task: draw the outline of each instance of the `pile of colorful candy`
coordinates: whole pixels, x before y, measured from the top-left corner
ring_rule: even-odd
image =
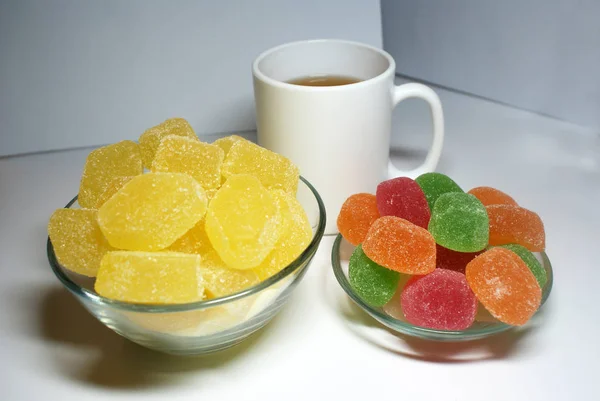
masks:
[[[547,280],[546,272],[533,253],[543,251],[545,247],[545,233],[543,223],[537,214],[519,206],[515,200],[499,190],[489,187],[472,188],[467,194],[448,176],[438,173],[426,173],[414,180],[404,177],[389,180],[379,184],[375,195],[363,193],[353,195],[346,200],[338,216],[337,225],[342,236],[356,247],[349,261],[349,281],[355,292],[368,304],[388,310],[400,309],[406,321],[417,326],[441,330],[465,330],[473,324],[478,308],[478,301],[495,319],[510,325],[522,325],[530,319],[540,306],[543,288]],[[390,304],[400,301],[400,308]],[[393,296],[399,291],[401,296]]]
[[[139,143],[124,141],[94,150],[88,155],[82,176],[78,199],[81,209],[57,209],[50,218],[48,231],[57,259],[62,266],[76,273],[96,278],[95,289],[101,296],[134,303],[171,304],[192,302],[234,293],[254,285],[278,272],[298,257],[311,241],[312,230],[304,210],[296,198],[299,175],[298,168],[287,159],[237,136],[228,136],[211,144],[200,142],[186,119],[174,118],[150,129],[140,136]]]

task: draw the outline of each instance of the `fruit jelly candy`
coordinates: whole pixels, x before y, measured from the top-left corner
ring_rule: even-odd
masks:
[[[253,269],[258,275],[261,281],[277,273],[294,261],[307,247],[310,244],[313,234],[311,226],[305,211],[299,201],[293,196],[281,190],[271,190],[270,192],[278,206],[281,214],[283,231],[280,238],[274,248],[260,265]]]
[[[413,277],[412,275],[399,273],[399,280],[394,296],[390,299],[391,300],[382,307],[383,311],[390,316],[398,320],[406,321],[401,306],[401,295],[404,288],[408,281]]]
[[[371,194],[363,193],[359,193],[350,196],[343,204],[337,219],[337,226],[340,233],[348,242],[355,246],[363,242],[369,229],[375,220],[377,220],[380,216],[377,206],[376,196]]]
[[[106,188],[102,194],[98,199],[94,208],[98,209],[109,199],[117,192],[128,182],[135,176],[120,176],[118,177],[114,177],[108,184]]]
[[[497,204],[501,204],[517,206],[517,202],[509,195],[497,189],[490,187],[484,186],[480,186],[482,187],[477,187],[470,190],[467,192],[478,198],[482,203],[485,206]]]
[[[387,216],[387,215],[399,217],[409,221],[423,228],[427,229],[430,218],[430,211],[427,200],[420,186],[413,180],[407,177],[400,177],[385,181],[379,184],[376,191],[377,206],[381,216]]]
[[[261,281],[256,273],[253,269],[245,270],[241,270],[229,268],[221,259],[216,252],[213,250],[202,256],[201,269],[205,290],[208,298],[215,298],[224,296],[239,292],[252,286],[257,284]]]
[[[378,307],[384,305],[394,296],[400,277],[399,273],[379,265],[367,257],[363,251],[360,244],[355,249],[349,260],[349,269],[348,273],[351,286],[361,299],[370,305]]]
[[[466,276],[468,283],[478,299],[493,316],[504,323],[512,325],[522,325],[530,319],[540,306],[542,291],[534,275],[520,257],[515,253],[508,249],[497,247],[488,250],[477,257],[467,265]]]
[[[225,157],[229,152],[234,143],[241,140],[244,141],[246,140],[240,136],[236,135],[232,135],[218,139],[212,143],[214,145],[218,146],[224,151]]]
[[[478,305],[477,312],[475,318],[476,323],[477,322],[490,323],[499,323],[498,319],[497,319],[491,315],[489,311],[479,302],[478,301]]]
[[[273,196],[261,183],[255,176],[241,174],[232,176],[228,179],[214,196],[209,205],[206,216],[205,230],[213,247],[224,262],[231,268],[248,269],[258,266],[272,250],[281,236],[283,231],[281,214]]]
[[[439,245],[436,245],[436,267],[438,268],[457,271],[465,274],[466,265],[477,256],[482,252],[459,252],[448,249],[443,247]]]
[[[464,192],[456,182],[455,182],[449,177],[440,173],[432,172],[423,174],[416,178],[415,180],[423,191],[427,200],[430,210],[433,210],[436,200],[442,195],[446,193],[451,193],[455,192],[462,193]]]
[[[483,250],[488,244],[489,234],[489,222],[486,209],[476,197],[470,194],[454,192],[455,193],[445,193],[438,198],[432,211],[431,219],[429,225],[429,230],[439,245],[452,250],[462,252],[475,252]]]
[[[431,273],[424,276],[416,276],[410,279],[404,288],[401,298],[401,304],[404,315],[407,321],[414,325],[427,328],[441,330],[464,330],[470,327],[474,321],[477,310],[477,300],[474,294],[470,289],[464,274],[454,271],[442,269],[437,269]]]
[[[184,118],[171,118],[147,130],[139,137],[139,141],[144,167],[148,169],[151,169],[155,154],[163,138],[170,135],[175,135],[192,139],[198,140],[198,138],[191,126]]]
[[[197,254],[204,255],[213,250],[205,230],[205,218],[202,218],[199,222],[169,246],[166,250],[176,252]]]
[[[195,225],[204,216],[207,206],[207,198],[205,192],[199,183],[187,174],[173,173],[147,173],[134,178],[126,184],[98,210],[98,222],[102,231],[112,246],[120,249],[138,251],[156,251],[164,249],[173,243]]]
[[[100,262],[105,253],[113,249],[104,237],[97,223],[97,211],[88,209],[58,209],[51,215],[48,226],[48,232],[57,260],[63,267],[76,273],[91,277],[95,277],[100,266]]]
[[[533,252],[542,252],[545,248],[545,234],[543,222],[537,214],[529,210],[517,206],[503,205],[491,205],[486,207],[489,218],[489,230],[490,234],[489,245],[502,245],[514,243],[521,245]]]
[[[173,135],[164,138],[161,142],[156,152],[151,169],[154,172],[171,172],[186,173],[190,175],[200,183],[205,190],[218,188],[221,184],[221,168],[224,158],[224,152],[220,147],[210,144],[204,143],[194,139]]]
[[[79,205],[84,208],[95,208],[99,199],[103,194],[111,182],[115,177],[140,175],[143,171],[140,149],[139,145],[131,141],[126,140],[99,148],[89,153],[86,160],[80,184],[78,199]]]
[[[222,170],[222,174],[226,179],[237,174],[248,174],[257,177],[264,186],[268,189],[281,189],[292,194],[296,194],[299,177],[299,170],[290,160],[285,157],[245,140],[238,140],[231,147],[223,164]]]
[[[512,251],[518,255],[525,263],[533,274],[538,282],[538,283],[542,289],[547,282],[547,274],[545,270],[541,264],[535,256],[528,250],[524,247],[520,245],[516,244],[510,244],[506,245],[503,245],[500,247],[508,249]]]
[[[103,258],[95,283],[95,289],[97,293],[107,298],[133,303],[158,304],[176,304],[194,302],[202,300],[204,293],[203,281],[201,274],[201,255],[195,255],[171,252],[143,252],[116,251],[107,253]]]
[[[436,251],[435,242],[431,234],[426,230],[406,220],[393,216],[384,216],[376,220],[370,228],[362,245],[363,252],[373,261],[389,269],[403,273],[420,275],[429,273],[435,269],[436,261]]]

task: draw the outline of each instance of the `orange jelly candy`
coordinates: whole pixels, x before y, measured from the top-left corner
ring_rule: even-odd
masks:
[[[362,245],[364,253],[372,260],[378,264],[387,268],[401,273],[423,275],[432,272],[436,267],[436,244],[433,237],[427,230],[399,217],[391,216],[385,216],[378,219],[372,224]]]
[[[490,187],[482,186],[471,189],[468,193],[474,195],[484,206],[495,205],[507,205],[518,206],[517,202],[513,198],[507,194],[497,189]]]
[[[527,266],[517,254],[505,248],[492,248],[477,257],[467,265],[466,272],[467,282],[483,306],[497,319],[507,324],[518,326],[525,324],[534,314],[541,304],[542,291],[536,279]]]
[[[491,205],[486,207],[489,219],[490,228],[489,233],[489,244],[493,246],[511,244],[518,244],[523,246],[533,252],[539,252],[545,250],[545,232],[543,223],[541,219],[536,213],[521,207],[508,205]]]
[[[359,193],[351,196],[345,201],[341,208],[337,221],[337,226],[340,233],[346,240],[355,246],[361,244],[364,240],[370,227],[380,216],[378,209],[375,195],[366,193]]]

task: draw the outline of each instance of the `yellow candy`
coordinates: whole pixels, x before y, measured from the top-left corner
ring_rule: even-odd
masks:
[[[224,152],[225,156],[228,154],[230,149],[233,145],[235,143],[240,140],[245,141],[245,139],[240,136],[236,135],[229,135],[231,136],[224,137],[217,140],[213,142],[213,145],[216,145],[220,147]]]
[[[261,281],[277,273],[287,266],[299,256],[308,246],[312,238],[312,229],[304,209],[296,198],[280,190],[272,190],[271,193],[279,205],[282,217],[284,230],[282,235],[275,247],[263,262],[257,267],[253,269],[258,275]]]
[[[99,148],[91,152],[87,157],[80,184],[78,200],[80,206],[84,208],[95,208],[100,198],[115,177],[128,176],[134,176],[142,174],[143,170],[141,157],[140,148],[136,143],[127,140]]]
[[[202,219],[206,211],[207,205],[207,198],[205,192],[199,183],[187,174],[173,173],[150,173],[137,176],[126,184],[98,210],[98,224],[111,245],[117,248],[136,251],[154,251],[161,250],[172,244]]]
[[[156,152],[152,166],[152,172],[176,172],[189,174],[201,184],[205,190],[212,189],[217,189],[221,184],[221,168],[224,158],[224,152],[220,147],[184,137],[172,135],[164,138],[161,142]]]
[[[239,292],[260,282],[258,275],[252,270],[238,270],[227,267],[214,250],[213,250],[202,256],[201,269],[206,293],[208,298],[214,298],[228,295]]]
[[[121,177],[115,177],[110,181],[105,190],[102,194],[98,199],[94,208],[98,209],[109,199],[117,192],[128,182],[134,177],[132,176],[123,176]]]
[[[204,218],[182,236],[175,241],[172,245],[166,249],[170,251],[194,254],[206,255],[208,252],[213,250],[212,246],[205,231],[205,220]]]
[[[175,135],[199,140],[189,123],[184,118],[171,118],[158,125],[147,130],[140,136],[139,141],[144,167],[148,169],[151,169],[155,154],[163,138],[170,135]]]
[[[103,258],[95,283],[95,289],[97,293],[105,297],[125,302],[155,304],[174,304],[194,302],[202,300],[204,292],[200,266],[202,258],[198,255],[194,255],[171,252],[139,252],[116,251],[107,253]]]
[[[97,211],[86,209],[58,209],[51,216],[48,226],[48,231],[58,262],[65,268],[80,274],[91,277],[95,277],[100,266],[100,262],[105,253],[113,249],[104,237],[97,223]]]
[[[280,155],[259,146],[249,141],[243,140],[238,140],[233,144],[226,157],[222,169],[222,173],[225,179],[237,174],[248,174],[257,177],[266,188],[271,189],[281,189],[289,193],[296,194],[299,177],[298,168],[288,159]]]
[[[206,216],[205,229],[212,245],[227,266],[238,269],[248,269],[258,266],[272,250],[282,233],[281,216],[277,205],[272,195],[264,188],[256,177],[248,175],[237,175],[229,178],[210,202]]]

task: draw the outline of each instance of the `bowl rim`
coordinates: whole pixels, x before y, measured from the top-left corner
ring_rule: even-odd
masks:
[[[317,203],[319,211],[317,226],[311,241],[305,250],[293,261],[276,274],[255,285],[236,293],[221,297],[189,303],[162,305],[164,304],[136,304],[110,299],[102,296],[81,286],[72,280],[63,270],[55,255],[53,246],[48,236],[46,247],[48,260],[52,270],[62,284],[72,293],[77,296],[101,305],[133,312],[156,313],[165,313],[180,312],[205,309],[235,301],[260,292],[283,280],[312,258],[318,248],[324,233],[326,222],[326,213],[324,204],[319,194],[312,184],[302,176],[298,177],[312,193]],[[77,195],[66,204],[65,208],[70,208],[77,200]]]
[[[500,322],[478,329],[469,328],[464,330],[443,330],[426,328],[414,325],[397,319],[364,302],[353,290],[342,268],[340,261],[340,248],[341,244],[344,239],[341,234],[338,234],[334,242],[331,254],[332,268],[338,283],[349,297],[362,309],[389,328],[403,334],[434,340],[454,340],[477,339],[502,332],[518,326],[513,326]],[[536,315],[548,298],[552,290],[553,284],[553,271],[551,263],[546,253],[543,251],[538,253],[542,259],[542,265],[548,272],[548,279],[546,284],[542,290],[542,299]]]

